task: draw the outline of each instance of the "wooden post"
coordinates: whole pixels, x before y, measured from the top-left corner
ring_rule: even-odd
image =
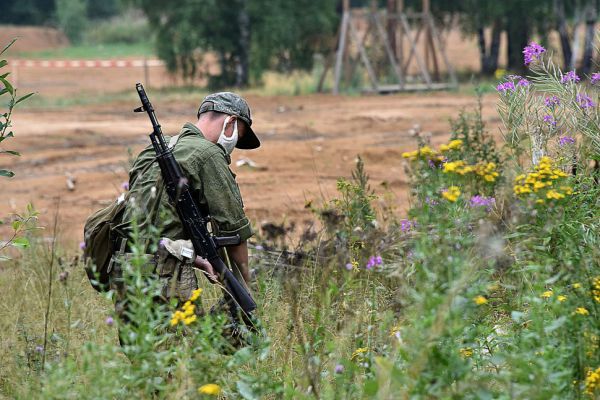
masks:
[[[367,71],[373,90],[377,92],[378,90],[378,86],[376,76],[374,72],[365,49],[360,40],[357,32],[352,21],[349,21],[349,28],[352,38],[357,45],[360,56]]]
[[[387,16],[386,20],[387,24],[387,35],[390,47],[391,47],[394,60],[397,60],[396,30],[397,21],[394,17],[396,10],[396,0],[387,0]]]
[[[398,37],[397,44],[397,61],[400,66],[403,66],[404,54],[404,40],[403,29],[399,29],[397,39]],[[397,0],[397,6],[395,18],[396,24],[397,25],[401,14],[404,12],[404,0]],[[403,75],[403,79],[407,72],[405,69],[401,68],[401,72]]]
[[[382,42],[383,42],[385,50],[394,73],[396,77],[401,89],[404,87],[404,81],[403,76],[397,63],[396,58],[393,52],[393,48],[390,43],[389,38],[387,35],[382,23],[380,21],[378,15],[373,15],[374,22],[377,29]]]
[[[348,32],[348,28],[350,16],[350,9],[349,0],[343,0],[343,12],[338,45],[336,57],[336,61],[334,73],[334,77],[333,94],[339,94],[339,88],[341,77],[342,66],[345,52]]]
[[[429,28],[427,24],[427,18],[429,14],[430,0],[422,0],[422,14],[421,19],[422,17],[421,23],[424,27],[425,32],[423,47],[425,59],[425,66],[429,72],[430,61],[429,44],[428,36],[429,38]]]

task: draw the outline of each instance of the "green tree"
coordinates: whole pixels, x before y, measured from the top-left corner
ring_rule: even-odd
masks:
[[[200,70],[203,53],[211,52],[216,55],[220,69],[219,73],[209,77],[212,86],[224,86],[229,85],[246,86],[251,78],[258,80],[265,69],[274,68],[286,71],[299,68],[311,68],[313,53],[329,48],[329,42],[337,27],[336,0],[325,0],[318,2],[307,0],[290,1],[282,0],[233,0],[226,2],[214,0],[179,0],[175,6],[163,7],[160,0],[133,0],[147,16],[156,36],[157,54],[164,60],[171,71],[180,73],[185,79],[191,80],[206,72]]]
[[[17,1],[11,0],[0,0],[0,23],[6,24],[25,25],[41,25],[50,22],[54,14],[55,6],[55,0],[21,0]]]
[[[77,43],[81,41],[82,35],[87,23],[86,13],[87,11],[87,4],[86,0],[56,0],[56,15],[58,23],[60,27],[71,41],[73,43]]]

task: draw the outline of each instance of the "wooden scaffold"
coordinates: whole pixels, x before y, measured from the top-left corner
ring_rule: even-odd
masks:
[[[363,88],[364,92],[385,93],[404,91],[441,90],[456,87],[457,81],[455,72],[449,61],[430,11],[430,0],[422,0],[422,12],[409,14],[404,11],[404,0],[388,0],[386,10],[379,10],[376,0],[372,0],[370,9],[351,9],[349,0],[343,0],[343,12],[337,40],[337,48],[333,57],[329,58],[318,85],[321,89],[334,57],[333,80],[333,94],[340,93],[342,84],[350,82],[356,75],[359,65],[364,68],[369,85]],[[445,68],[444,75],[440,67],[440,57]]]

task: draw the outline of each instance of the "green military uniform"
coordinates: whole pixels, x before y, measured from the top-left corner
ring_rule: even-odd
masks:
[[[196,126],[190,123],[186,123],[179,134],[179,138],[174,148],[173,153],[189,182],[199,206],[208,211],[218,234],[222,236],[232,236],[238,233],[243,241],[249,238],[252,234],[250,223],[243,210],[243,204],[238,186],[235,181],[235,174],[229,169],[230,159],[222,147],[207,140]],[[156,163],[140,177],[147,164],[154,161],[155,153],[153,147],[149,146],[139,154],[130,172],[130,181],[135,182],[130,188],[130,198],[134,198],[135,208],[142,210],[155,210],[156,197],[161,183],[159,165]],[[168,197],[164,191],[161,196],[159,209],[161,237],[167,237],[174,240],[187,239],[174,207],[169,202]],[[127,207],[122,221],[129,221],[133,218],[134,207]],[[152,221],[139,221],[142,232]]]
[[[229,168],[230,158],[222,147],[207,140],[197,126],[187,122],[181,130],[173,148],[173,153],[189,182],[190,188],[200,207],[210,214],[213,232],[220,236],[230,236],[239,235],[242,241],[247,240],[252,234],[250,223],[244,212],[242,199],[235,179],[235,175]],[[122,236],[127,237],[130,223],[134,218],[142,233],[142,240],[150,244],[150,234],[148,228],[152,225],[158,228],[160,237],[176,241],[181,241],[187,238],[175,209],[170,203],[164,190],[159,166],[155,161],[155,151],[151,145],[139,154],[129,174],[130,183],[129,202],[124,213],[121,226],[116,229],[121,232]],[[162,297],[164,301],[175,297],[184,302],[198,286],[193,267],[193,260],[165,250],[165,246],[160,246],[156,260],[156,275],[163,283]],[[120,271],[118,265],[111,278],[111,286],[115,290],[117,299],[117,314],[122,316],[125,306],[125,289],[122,283]],[[171,139],[166,137],[167,143]]]

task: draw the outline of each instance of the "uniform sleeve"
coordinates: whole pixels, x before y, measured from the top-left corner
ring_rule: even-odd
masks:
[[[233,174],[230,170],[223,154],[219,152],[205,159],[201,165],[197,165],[198,175],[194,174],[193,185],[201,190],[197,190],[201,206],[207,207],[210,215],[216,226],[217,234],[223,236],[231,236],[239,234],[242,241],[246,240],[253,235],[250,223],[244,212],[240,191]]]

